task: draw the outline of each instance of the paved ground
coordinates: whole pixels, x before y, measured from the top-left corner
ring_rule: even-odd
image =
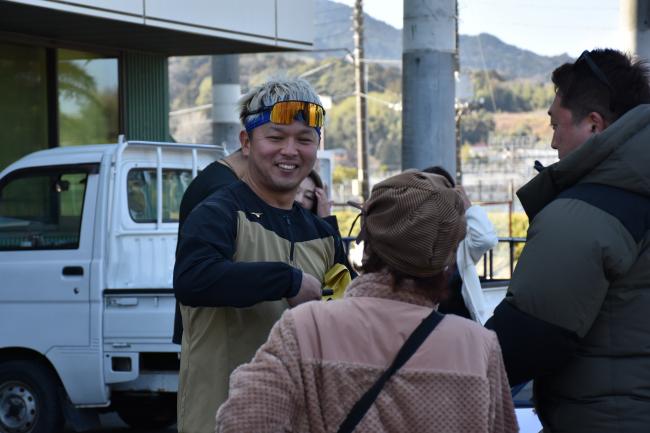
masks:
[[[105,414],[100,416],[103,427],[102,429],[89,431],[84,433],[178,433],[175,426],[166,429],[154,430],[140,430],[132,429],[122,422],[116,414]],[[535,415],[531,409],[518,409],[517,412],[520,429],[521,433],[536,433],[540,431],[541,426]],[[66,433],[72,433],[72,430],[66,430]]]
[[[98,430],[92,430],[84,433],[177,433],[176,425],[166,429],[152,430],[138,430],[128,427],[115,413],[109,413],[100,415],[100,420],[102,424],[102,428]],[[72,429],[66,429],[66,433],[73,433]]]
[[[131,428],[122,421],[116,413],[112,412],[99,415],[102,428],[88,431],[84,433],[177,433],[176,425],[163,429],[149,430],[135,429]],[[521,433],[536,433],[540,431],[541,426],[537,417],[532,409],[519,408],[517,411],[517,416],[519,423]],[[515,394],[514,399],[519,405],[525,406],[530,400],[532,396],[532,383],[528,383]],[[64,433],[73,433],[73,429],[67,428]]]

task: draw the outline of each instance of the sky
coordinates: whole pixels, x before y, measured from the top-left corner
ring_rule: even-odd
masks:
[[[564,53],[577,57],[583,50],[601,47],[623,48],[623,40],[619,31],[619,0],[459,0],[459,30],[461,34],[474,35],[481,33],[489,33],[509,44],[544,55],[558,55]],[[403,28],[403,0],[364,0],[363,5],[366,13],[397,28]],[[334,0],[352,6],[355,0]]]

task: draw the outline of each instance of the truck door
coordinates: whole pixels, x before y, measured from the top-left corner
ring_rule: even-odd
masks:
[[[98,164],[80,165],[54,166],[21,169],[8,174],[0,182],[0,329],[11,330],[0,334],[0,347],[27,347],[45,354],[54,347],[90,346],[90,264],[92,252],[93,227],[97,198]]]

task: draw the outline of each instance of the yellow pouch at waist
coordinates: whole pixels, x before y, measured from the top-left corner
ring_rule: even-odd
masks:
[[[328,270],[325,275],[323,284],[324,284],[323,290],[332,289],[333,295],[323,296],[323,300],[327,301],[328,300],[342,298],[345,290],[351,281],[350,272],[344,265],[337,263]]]

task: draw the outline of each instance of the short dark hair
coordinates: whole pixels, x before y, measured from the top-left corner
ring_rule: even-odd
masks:
[[[455,181],[449,172],[440,166],[431,166],[421,170],[422,172],[440,175],[444,177],[448,180],[452,187],[455,187]]]
[[[447,299],[449,295],[449,288],[448,281],[451,270],[443,271],[433,276],[427,277],[421,277],[409,275],[390,266],[377,254],[373,250],[369,242],[365,242],[363,264],[358,269],[363,273],[367,273],[388,272],[393,279],[394,289],[398,289],[399,285],[405,280],[409,280],[413,282],[414,286],[424,294],[437,303]]]
[[[641,104],[650,103],[650,86],[648,79],[650,72],[645,61],[637,59],[635,60],[620,51],[612,49],[597,49],[591,51],[587,51],[573,63],[566,63],[555,69],[552,74],[552,80],[556,92],[561,98],[561,105],[571,111],[575,123],[582,120],[591,112],[598,112],[610,125],[628,111]]]

